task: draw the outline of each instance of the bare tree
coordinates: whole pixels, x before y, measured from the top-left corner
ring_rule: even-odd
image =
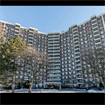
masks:
[[[40,72],[41,65],[42,66],[46,65],[46,59],[43,57],[46,56],[44,53],[38,51],[36,48],[28,47],[25,53],[24,54],[23,58],[21,58],[25,60],[25,65],[26,67],[24,71],[24,76],[27,76],[29,81],[29,93],[31,93],[32,85],[33,85],[33,81],[34,81],[36,76],[41,76],[37,74]]]
[[[105,87],[105,47],[103,46],[104,47],[97,48],[96,47],[93,51],[89,49],[89,52],[84,54],[84,58],[82,55],[82,62],[83,66],[84,64],[88,67],[87,68],[83,68],[83,73],[84,73],[86,69],[88,72],[88,76],[90,71],[91,75],[92,73],[92,77],[94,80],[95,81],[96,76],[100,79],[101,77],[104,84],[104,89]],[[89,76],[88,78],[90,78]]]

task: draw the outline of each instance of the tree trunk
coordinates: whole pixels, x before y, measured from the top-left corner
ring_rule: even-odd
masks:
[[[32,91],[31,88],[32,90],[32,86],[34,78],[34,76],[32,80],[29,84],[29,93],[33,92]]]
[[[12,87],[12,93],[16,92],[15,91],[15,73],[14,71],[13,76]]]
[[[32,91],[31,88],[32,90],[32,83],[29,83],[29,93],[33,92]]]
[[[105,78],[103,77],[104,89],[105,92]]]

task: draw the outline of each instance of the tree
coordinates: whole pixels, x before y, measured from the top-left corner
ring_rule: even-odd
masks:
[[[12,81],[12,91],[14,94],[15,82],[15,78],[16,72],[18,69],[18,60],[21,58],[18,56],[23,56],[24,49],[26,48],[26,44],[25,41],[21,41],[21,38],[17,36],[15,37],[13,37],[9,39],[9,40],[0,46],[0,63],[1,61],[0,66],[0,70],[3,75],[3,73],[7,73],[13,76],[11,77],[13,78]]]
[[[95,48],[93,51],[89,49],[89,51],[87,54],[86,52],[83,58],[82,56],[82,62],[83,66],[84,64],[89,67],[86,68],[89,70],[90,70],[90,71],[93,76],[92,77],[94,78],[94,82],[95,80],[96,75],[99,79],[99,77],[103,79],[102,80],[104,84],[104,89],[105,87],[105,47],[103,46],[99,48]],[[83,68],[83,72],[84,74],[84,70]]]
[[[27,50],[26,50],[22,59],[26,60],[25,61],[25,65],[26,67],[24,72],[24,76],[27,76],[29,81],[29,93],[31,93],[32,85],[33,85],[33,81],[34,81],[36,76],[40,76],[38,74],[40,71],[41,66],[44,66],[46,61],[43,57],[46,55],[40,52],[36,49],[31,47],[27,47]],[[27,70],[28,67],[29,70]]]

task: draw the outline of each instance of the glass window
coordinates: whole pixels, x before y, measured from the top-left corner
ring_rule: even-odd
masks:
[[[79,33],[82,34],[82,32]]]
[[[93,41],[93,39],[90,39],[90,41]]]
[[[105,32],[101,31],[101,35],[102,34]]]
[[[88,38],[86,37],[83,39],[86,40]]]
[[[83,35],[86,36],[86,34]]]
[[[80,43],[83,44],[83,42]]]
[[[81,48],[84,48],[84,46],[81,46]]]
[[[101,27],[100,30],[103,30],[103,27]]]
[[[89,29],[90,30],[91,30],[90,26]]]
[[[101,20],[97,21],[100,23],[101,23]]]
[[[82,38],[82,35],[79,36]]]
[[[92,35],[90,35],[90,38],[92,38]]]
[[[93,33],[90,31],[89,34],[90,35]]]
[[[102,42],[105,42],[105,39],[102,39]]]
[[[102,38],[104,38],[104,35],[102,35]]]
[[[82,41],[83,41],[82,37],[81,40]]]
[[[99,25],[101,28],[102,24],[102,23],[100,23]]]
[[[91,45],[93,45],[93,42],[91,42]]]

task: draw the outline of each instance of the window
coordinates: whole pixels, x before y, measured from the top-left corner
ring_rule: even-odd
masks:
[[[100,17],[97,18],[98,20],[102,18]]]
[[[105,42],[105,39],[102,39],[102,42]]]
[[[74,61],[74,58],[72,58],[72,61]]]
[[[83,44],[83,42],[80,43]]]
[[[84,46],[81,46],[81,48],[84,48]]]
[[[92,35],[90,35],[90,38],[92,38]]]
[[[86,34],[83,35],[86,36]]]
[[[91,45],[93,45],[93,42],[91,42]]]
[[[80,40],[83,41],[83,39]]]
[[[82,28],[85,29],[85,27]],[[84,32],[86,32],[85,30]]]
[[[82,52],[84,52],[84,49],[82,49]]]
[[[88,51],[88,49],[85,50]]]
[[[90,47],[93,49],[94,49],[94,46]]]
[[[86,40],[88,38],[86,37],[83,39]]]
[[[101,23],[101,20],[99,20],[98,23]]]
[[[90,39],[90,41],[93,41],[93,39]]]
[[[101,30],[103,30],[102,26],[100,29]]]
[[[102,34],[105,32],[101,31],[101,35]]]
[[[82,32],[79,33],[82,34]]]
[[[102,38],[104,38],[104,35],[102,35]]]
[[[93,33],[90,31],[89,34],[90,35]]]
[[[100,23],[99,25],[101,28],[102,24],[102,23]]]
[[[82,35],[79,36],[82,38]]]
[[[89,29],[90,30],[91,30],[90,26]]]

